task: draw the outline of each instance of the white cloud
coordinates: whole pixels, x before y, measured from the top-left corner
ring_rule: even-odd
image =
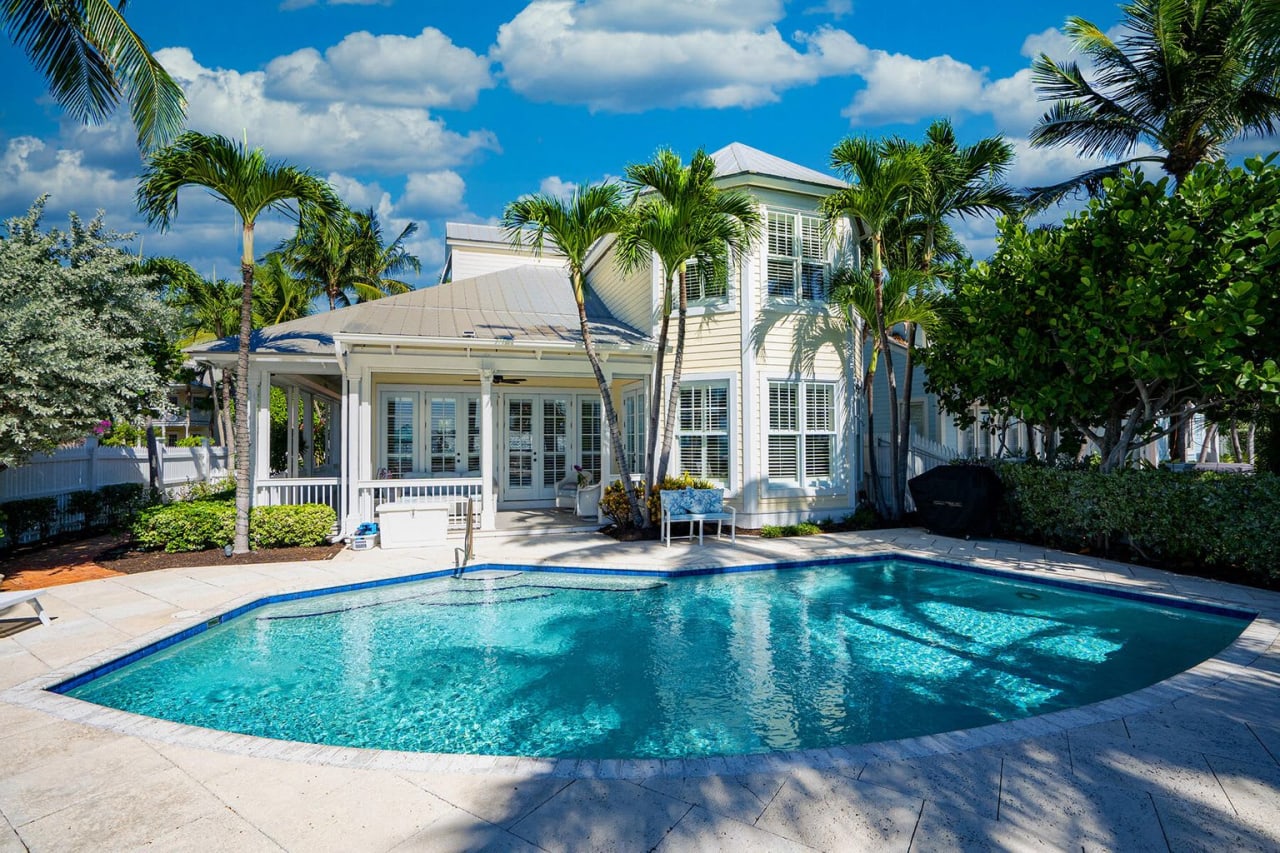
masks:
[[[367,32],[351,33],[322,54],[311,47],[274,59],[266,67],[265,94],[271,98],[306,102],[337,101],[403,106],[468,108],[474,104],[480,90],[494,87],[488,60],[463,47],[458,47],[442,32],[429,26],[416,36],[388,35],[375,36]]]
[[[853,5],[852,0],[827,0],[819,5],[809,7],[804,10],[804,14],[809,15],[818,15],[822,14],[829,15],[837,19],[841,18],[852,13],[853,9]]]
[[[462,177],[451,169],[431,172],[412,172],[407,175],[405,190],[399,203],[410,207],[426,216],[437,217],[456,213],[466,208],[463,201],[466,186]]]
[[[26,136],[10,139],[0,158],[0,209],[25,211],[36,197],[46,193],[50,195],[50,211],[74,210],[84,218],[91,218],[99,209],[115,211],[133,211],[136,182],[133,178],[121,179],[111,170],[85,163],[84,152],[75,149],[53,148],[37,138]],[[117,230],[125,230],[131,226],[117,218],[108,223]]]
[[[540,181],[539,190],[541,194],[564,199],[569,199],[578,188],[579,184],[575,182],[562,180],[559,176],[549,176]]]
[[[871,62],[859,72],[866,82],[866,88],[856,94],[852,103],[841,113],[853,123],[876,123],[908,122],[954,110],[956,106],[973,104],[983,93],[985,73],[945,55],[923,60],[904,55],[873,51]]]
[[[826,28],[786,40],[771,23],[781,17],[780,3],[766,2],[733,5],[732,12],[720,12],[716,5],[650,1],[634,8],[630,3],[597,1],[578,4],[564,0],[535,0],[512,20],[500,27],[491,58],[502,63],[504,75],[512,89],[532,100],[584,104],[594,110],[633,112],[658,107],[749,107],[776,101],[784,90],[828,76],[851,73],[864,59],[868,51],[847,33]]]
[[[370,167],[383,171],[444,168],[464,162],[481,151],[499,149],[495,135],[485,129],[462,134],[447,129],[445,123],[422,109],[376,106],[336,101],[311,106],[273,99],[266,94],[264,73],[207,68],[199,64],[187,48],[168,48],[156,52],[157,57],[184,88],[189,102],[188,127],[206,132],[222,133],[238,139],[245,133],[251,145],[260,145],[270,154],[307,167],[325,169]]]

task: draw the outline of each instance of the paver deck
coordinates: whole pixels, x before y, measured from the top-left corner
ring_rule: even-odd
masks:
[[[43,598],[54,623],[0,636],[0,850],[479,850],[1022,850],[1280,850],[1280,595],[998,541],[966,542],[905,530],[785,540],[741,540],[665,549],[658,543],[621,543],[593,534],[479,542],[481,562],[654,569],[734,565],[881,552],[913,554],[1227,604],[1261,614],[1235,644],[1210,661],[1152,688],[1076,710],[968,731],[880,744],[786,755],[670,762],[580,762],[419,755],[292,744],[204,730],[129,715],[48,693],[42,686],[261,595],[452,567],[452,550],[347,552],[328,562],[180,569],[82,582],[52,589]]]

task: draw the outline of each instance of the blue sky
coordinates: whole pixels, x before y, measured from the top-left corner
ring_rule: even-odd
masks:
[[[576,183],[614,176],[666,145],[685,155],[738,141],[815,168],[825,168],[832,145],[848,134],[921,136],[932,118],[951,116],[963,141],[1003,132],[1020,152],[1011,180],[1020,185],[1047,183],[1090,166],[1069,151],[1031,151],[1025,136],[1044,106],[1036,101],[1027,66],[1040,50],[1064,58],[1069,47],[1059,28],[1069,15],[1081,15],[1108,29],[1120,20],[1115,0],[1012,0],[974,5],[941,0],[551,0],[453,3],[382,0],[186,3],[132,0],[127,17],[188,92],[190,128],[237,137],[328,178],[351,206],[375,208],[394,234],[410,220],[420,223],[412,247],[423,261],[425,282],[433,280],[443,261],[444,221],[495,221],[507,201],[530,191],[564,192]],[[236,276],[238,229],[230,210],[188,189],[170,233],[162,235],[144,225],[134,210],[133,195],[141,165],[131,129],[120,116],[102,127],[84,128],[64,120],[16,47],[0,47],[0,70],[8,90],[0,109],[0,216],[20,214],[38,193],[51,192],[47,224],[62,224],[69,209],[88,217],[101,208],[115,230],[140,232],[146,254],[177,254],[207,275]],[[978,257],[991,252],[991,224],[964,223],[958,228]],[[288,233],[286,223],[275,219],[259,228],[259,254]],[[1271,142],[1253,142],[1251,150],[1271,150]]]

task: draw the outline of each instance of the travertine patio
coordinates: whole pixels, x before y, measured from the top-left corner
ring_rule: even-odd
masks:
[[[451,568],[452,549],[423,552],[346,552],[331,562],[174,570],[91,581],[52,589],[42,598],[55,624],[9,633],[0,645],[0,851],[33,850],[565,850],[1013,849],[1256,850],[1280,848],[1280,595],[1001,542],[961,542],[909,530],[663,548],[657,543],[620,543],[594,534],[481,541],[480,562],[644,568],[743,564],[886,551],[997,565],[1033,574],[1111,584],[1235,606],[1261,615],[1235,644],[1213,660],[1152,688],[1074,711],[946,735],[811,753],[691,762],[576,762],[413,755],[290,744],[194,729],[124,714],[47,693],[40,686],[264,594]],[[11,610],[0,623],[26,615]]]

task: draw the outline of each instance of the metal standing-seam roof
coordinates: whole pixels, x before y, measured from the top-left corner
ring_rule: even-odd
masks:
[[[582,344],[578,313],[566,271],[546,266],[525,265],[318,314],[264,328],[253,334],[252,351],[261,353],[311,355],[333,354],[335,336],[349,335],[457,339],[459,344],[500,341],[523,343],[550,342]],[[647,344],[651,340],[641,332],[615,319],[598,297],[590,297],[586,306],[594,341],[604,349]],[[237,341],[236,335],[187,348],[191,354],[235,352]]]
[[[710,155],[716,164],[716,177],[727,177],[739,174],[756,174],[778,177],[835,188],[843,188],[848,185],[837,177],[789,161],[738,142],[734,142],[716,151]]]

